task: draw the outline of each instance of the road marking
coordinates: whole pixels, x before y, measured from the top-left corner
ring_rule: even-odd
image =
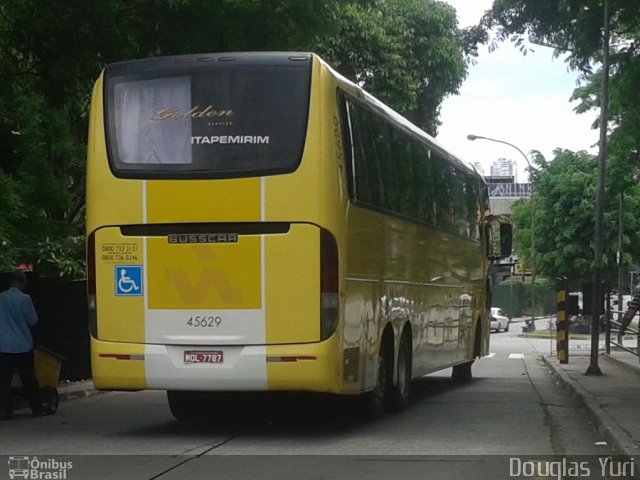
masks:
[[[495,358],[496,354],[495,352],[491,352],[490,354],[485,356],[484,358]]]
[[[511,359],[524,359],[524,354],[518,353],[511,353],[508,358]]]

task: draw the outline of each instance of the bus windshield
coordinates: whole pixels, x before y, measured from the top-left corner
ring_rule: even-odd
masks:
[[[268,175],[295,171],[301,160],[307,124],[311,60],[282,66],[220,64],[189,67],[158,72],[157,68],[145,71],[144,62],[135,62],[128,70],[117,64],[105,72],[105,90],[108,152],[111,168],[115,175],[124,178],[223,178]]]

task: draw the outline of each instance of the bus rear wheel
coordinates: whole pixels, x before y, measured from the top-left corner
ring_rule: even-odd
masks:
[[[197,420],[198,415],[202,413],[198,407],[198,401],[195,392],[179,391],[167,391],[167,398],[170,410],[175,419],[182,422],[193,422]]]
[[[457,365],[453,367],[452,378],[456,381],[465,383],[471,381],[472,377],[472,366],[475,361],[471,361],[461,364]]]
[[[412,342],[410,333],[405,333],[403,336],[399,346],[396,375],[397,377],[396,383],[393,388],[390,408],[394,412],[399,412],[405,409],[409,402],[411,388],[412,372]]]
[[[381,344],[378,356],[378,372],[376,384],[373,390],[364,394],[362,398],[364,404],[363,413],[370,419],[377,419],[383,416],[389,400],[390,388],[392,380],[393,350],[385,336]]]

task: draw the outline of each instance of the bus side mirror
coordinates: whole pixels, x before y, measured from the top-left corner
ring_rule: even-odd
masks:
[[[504,258],[510,256],[512,249],[512,225],[508,224],[500,223],[500,258]]]
[[[494,216],[492,215],[487,218],[488,222],[488,256],[490,261],[494,261],[508,257],[512,254],[512,225],[507,217],[501,216]]]

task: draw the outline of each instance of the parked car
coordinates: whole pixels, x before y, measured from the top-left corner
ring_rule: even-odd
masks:
[[[492,331],[499,332],[502,330],[506,332],[510,330],[509,329],[510,319],[506,316],[501,308],[493,307],[491,309],[491,322],[490,327]]]

